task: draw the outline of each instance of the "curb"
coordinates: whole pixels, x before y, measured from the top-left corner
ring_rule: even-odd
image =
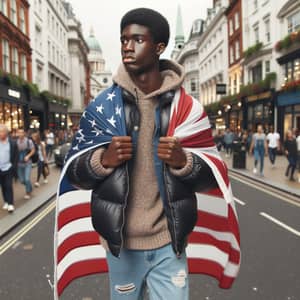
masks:
[[[265,185],[282,192],[292,195],[292,196],[300,198],[300,194],[297,193],[282,187],[280,187],[280,185],[273,184],[267,181],[256,178],[250,175],[246,174],[242,172],[240,172],[232,168],[228,168],[229,172],[239,175],[246,178],[260,183]]]

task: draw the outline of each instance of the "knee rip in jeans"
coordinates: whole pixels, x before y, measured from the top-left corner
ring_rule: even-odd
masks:
[[[181,288],[185,287],[186,283],[186,281],[187,275],[185,270],[181,270],[174,276],[172,276],[172,282],[174,285],[175,286]]]
[[[123,294],[129,294],[135,291],[136,289],[136,285],[135,287],[134,283],[128,283],[130,284],[120,285],[115,285],[115,289],[118,293]]]

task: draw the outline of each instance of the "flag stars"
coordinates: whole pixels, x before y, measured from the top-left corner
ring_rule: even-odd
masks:
[[[86,113],[88,112],[84,111],[82,115],[83,118],[86,118]]]
[[[72,148],[73,150],[78,151],[79,149],[78,144]]]
[[[113,100],[113,99],[116,95],[115,96],[115,92],[111,92],[113,93],[108,93],[107,96],[106,100],[114,101]]]
[[[113,116],[109,119],[106,120],[114,127],[116,127],[115,122],[116,124],[116,119],[115,121],[114,116]]]
[[[83,135],[80,136],[75,138],[78,140],[78,143],[85,142],[86,141]]]
[[[121,112],[122,108],[118,106],[115,108],[115,114],[120,116],[121,118]]]
[[[94,128],[96,124],[96,122],[93,118],[93,120],[88,120],[89,123],[91,123],[91,127],[93,127]]]
[[[90,132],[95,133],[96,136],[103,135],[103,131],[97,128],[94,128],[94,130]]]
[[[101,113],[102,115],[103,113],[104,108],[102,104],[100,106],[96,106],[96,111]]]

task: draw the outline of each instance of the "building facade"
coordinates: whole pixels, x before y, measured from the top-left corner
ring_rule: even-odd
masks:
[[[93,29],[91,29],[89,37],[86,40],[89,49],[88,62],[89,60],[91,74],[90,81],[90,87],[91,91],[90,94],[93,99],[102,91],[111,86],[112,82],[112,75],[111,71],[106,69],[105,64],[105,60],[103,56],[102,50],[98,41],[95,36]]]
[[[26,127],[28,118],[27,114],[28,108],[28,99],[27,94],[21,84],[30,83],[32,79],[31,50],[29,32],[29,5],[28,1],[22,0],[1,0],[0,3],[0,123],[6,124],[10,130],[16,129],[22,127]],[[13,81],[23,82],[19,83],[20,87],[12,87]]]
[[[220,100],[220,95],[217,95],[216,90],[216,85],[220,83],[228,85],[228,47],[227,24],[227,19],[225,12],[229,2],[227,0],[214,1],[214,7],[208,10],[207,17],[204,23],[204,29],[199,42],[198,58],[199,64],[199,81],[201,102],[206,106],[216,103]],[[225,121],[223,115],[210,115],[211,121],[214,127],[220,129],[225,127]]]
[[[70,87],[70,92],[72,101],[70,106],[68,110],[69,114],[70,121],[68,125],[77,128],[83,111],[88,104],[91,98],[90,91],[90,68],[88,60],[88,56],[89,50],[88,46],[83,36],[82,32],[81,23],[77,20],[69,3],[64,3],[68,14],[68,36],[69,58],[69,64],[71,80]]]

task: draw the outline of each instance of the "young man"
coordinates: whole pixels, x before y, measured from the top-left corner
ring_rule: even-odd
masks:
[[[147,285],[151,299],[188,300],[188,274],[186,253],[187,239],[197,222],[197,201],[195,193],[219,186],[211,169],[223,169],[222,173],[226,175],[226,170],[214,144],[208,119],[199,102],[187,95],[181,87],[184,77],[183,68],[174,62],[159,59],[169,42],[169,26],[167,21],[159,12],[143,8],[130,11],[121,20],[121,43],[122,63],[114,79],[114,85],[94,99],[82,116],[79,130],[74,138],[64,170],[66,177],[62,177],[58,202],[58,250],[57,255],[58,271],[68,248],[67,244],[78,245],[79,240],[72,241],[65,235],[60,237],[60,231],[67,222],[68,206],[76,200],[71,192],[74,188],[92,190],[91,213],[93,226],[101,237],[101,242],[107,253],[107,261],[109,269],[111,300],[127,299],[134,300],[142,299]],[[60,271],[57,279],[58,295],[70,278],[68,274],[65,281],[64,274]],[[84,212],[83,193],[77,201],[77,217],[85,217],[88,212]],[[211,273],[220,279],[227,277],[220,274],[219,263],[214,270],[210,263],[210,269],[204,272]],[[228,181],[220,178],[218,182],[224,182],[223,187],[227,189]],[[227,197],[231,192],[225,189],[222,193]],[[83,273],[96,272],[94,267],[89,263],[90,268],[94,269]],[[92,241],[83,243],[89,246],[96,241]],[[232,279],[223,284],[229,286]],[[89,255],[93,255],[91,247],[89,251]],[[212,162],[206,162],[209,156]],[[87,231],[76,227],[81,232]],[[213,168],[214,162],[218,167]],[[79,276],[74,273],[71,277]]]
[[[269,158],[273,169],[275,166],[275,162],[278,148],[279,150],[280,148],[280,137],[279,133],[275,132],[273,126],[270,127],[270,131],[267,135],[268,151]]]
[[[9,138],[8,133],[8,129],[5,124],[0,124],[0,181],[4,202],[3,209],[11,213],[14,211],[14,206],[13,183],[13,178],[16,174],[17,163],[18,155],[18,151],[17,146],[15,141]]]

